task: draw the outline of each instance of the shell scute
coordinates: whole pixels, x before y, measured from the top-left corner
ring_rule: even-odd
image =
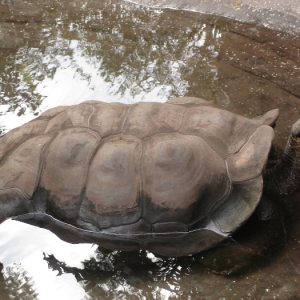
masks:
[[[17,188],[29,199],[31,198],[37,186],[40,169],[40,163],[42,151],[44,147],[50,140],[51,136],[46,135],[42,135],[29,139],[20,145],[5,161],[0,168],[0,186],[2,190],[8,189]]]
[[[92,105],[83,103],[77,106],[71,106],[66,108],[60,112],[56,114],[51,114],[52,118],[49,120],[48,125],[44,133],[58,132],[68,128],[77,127],[85,127],[89,128],[89,123],[91,115],[93,114],[95,109]]]
[[[143,191],[146,196],[143,217],[151,223],[164,222],[171,222],[177,220],[187,224],[197,218],[199,218],[197,211],[201,211],[201,215],[209,212],[216,202],[220,201],[228,192],[230,188],[230,181],[228,177],[224,160],[205,143],[201,138],[193,136],[183,135],[177,133],[173,134],[164,134],[158,135],[145,139],[142,163],[142,168],[144,175]]]
[[[6,154],[9,154],[15,148],[20,145],[27,140],[37,135],[41,135],[44,134],[46,128],[48,123],[47,120],[42,120],[38,119],[25,124],[21,127],[16,128],[12,130],[8,133],[1,137],[0,150],[0,163],[5,158]]]
[[[181,105],[185,107],[195,107],[204,105],[208,105],[213,107],[217,107],[214,104],[208,101],[201,98],[191,97],[177,97],[168,101],[169,104]]]
[[[85,128],[71,128],[65,130],[58,134],[51,144],[46,154],[40,182],[40,187],[48,191],[50,195],[47,206],[47,211],[62,220],[69,220],[77,217],[81,201],[80,197],[84,186],[90,160],[100,139],[97,133]]]
[[[225,158],[237,152],[246,142],[259,125],[251,120],[219,108],[211,106],[197,106],[199,107],[188,108],[184,116],[181,128],[180,129],[179,133],[190,134],[200,136],[218,153],[224,158]]]
[[[274,137],[274,132],[272,128],[266,125],[262,125],[257,129],[241,149],[238,153],[232,156],[227,159],[229,173],[232,181],[238,182],[247,180],[252,179],[260,175],[265,166],[267,162],[269,151],[272,141]],[[263,139],[263,143],[261,142]]]
[[[66,112],[74,127],[89,127],[89,124],[91,116],[94,112],[95,110],[93,105],[92,105],[84,103],[81,104],[76,106],[72,106],[66,110]]]
[[[190,227],[186,224],[178,222],[165,222],[163,223],[156,223],[152,225],[153,229],[152,229],[154,233],[158,233],[173,232],[188,232],[189,228]]]
[[[168,104],[156,103],[141,103],[132,106],[124,123],[123,130],[123,134],[134,135],[141,139],[150,136],[157,134],[164,133],[170,133],[177,132],[180,128],[183,115],[185,111],[185,108],[180,106]]]
[[[72,123],[66,111],[63,111],[58,114],[54,116],[48,122],[47,126],[45,130],[45,133],[48,133],[59,132],[64,129],[72,127]]]
[[[225,202],[220,203],[214,210],[211,217],[213,222],[214,222],[213,226],[216,225],[219,231],[225,234],[230,234],[240,227],[252,214],[255,209],[260,201],[262,195],[263,185],[263,180],[261,175],[253,180],[248,181],[241,184],[233,184],[233,188],[231,193],[228,197]],[[210,225],[207,225],[207,229],[211,228]]]
[[[106,228],[112,226],[118,226],[122,224],[134,223],[141,217],[140,193],[141,187],[140,164],[140,160],[142,148],[141,141],[137,138],[133,136],[118,135],[105,139],[97,151],[90,165],[85,194],[79,214],[80,219],[92,219],[94,224],[101,228]]]
[[[111,135],[116,135],[122,133],[122,129],[123,123],[126,117],[129,108],[127,105],[120,103],[105,103],[101,102],[103,103],[94,104],[95,112],[91,116],[89,124],[92,129],[97,131],[100,135],[103,138],[107,137]]]
[[[47,120],[52,118],[58,114],[64,111],[69,107],[67,106],[59,106],[57,107],[56,107],[49,109],[42,113],[39,117],[39,119],[45,119]]]

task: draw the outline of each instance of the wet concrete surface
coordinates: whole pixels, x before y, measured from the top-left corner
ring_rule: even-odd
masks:
[[[91,99],[132,103],[138,101],[167,101],[173,97],[186,95],[205,98],[231,111],[250,117],[255,117],[273,108],[280,108],[280,116],[276,128],[275,145],[284,148],[291,125],[300,117],[300,47],[299,36],[252,24],[247,24],[209,15],[203,15],[195,12],[155,9],[118,1],[59,1],[20,1],[3,1],[0,5],[0,123],[2,133],[33,118],[52,106],[74,104]],[[254,265],[251,270],[243,274],[227,277],[218,276],[200,267],[196,260],[200,257],[155,259],[149,260],[141,253],[132,258],[123,253],[109,253],[97,249],[92,258],[87,258],[83,268],[70,266],[66,258],[57,258],[55,250],[42,257],[37,254],[32,258],[36,265],[46,261],[49,267],[46,272],[54,272],[63,283],[64,275],[69,274],[83,290],[86,299],[117,299],[204,299],[299,299],[300,247],[300,200],[298,196],[281,199],[287,212],[286,240],[282,250],[262,265]],[[8,232],[9,226],[0,226],[10,238],[0,245],[0,258],[4,265],[4,277],[0,281],[0,294],[6,297],[22,287],[30,299],[35,299],[39,280],[25,263],[21,254],[29,251],[35,241],[27,242],[21,230]],[[288,4],[293,4],[291,14],[297,14],[297,2],[281,3],[288,12]],[[33,234],[26,226],[26,234],[45,237],[44,230]],[[22,258],[15,253],[12,260],[12,245]],[[36,245],[38,251],[45,251],[42,246]],[[49,278],[48,286],[55,285]],[[253,1],[243,2],[251,5]],[[14,238],[14,243],[7,242]]]
[[[260,25],[271,28],[275,30],[290,31],[299,33],[300,27],[300,2],[296,0],[283,1],[285,0],[262,1],[254,0],[227,0],[223,1],[217,0],[203,0],[199,1],[195,0],[178,0],[174,1],[170,0],[134,0],[129,2],[131,2],[154,7],[178,9],[198,12],[222,16],[234,19],[240,21]]]

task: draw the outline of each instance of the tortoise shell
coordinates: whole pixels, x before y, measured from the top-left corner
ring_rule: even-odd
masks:
[[[167,103],[139,103],[131,105],[90,101],[76,106],[58,107],[45,112],[38,118],[10,132],[0,139],[0,197],[9,203],[10,199],[19,199],[28,203],[29,213],[17,216],[13,219],[49,229],[64,240],[74,243],[92,242],[107,248],[125,250],[146,249],[161,255],[180,256],[196,253],[209,248],[227,238],[249,218],[260,201],[263,188],[262,172],[266,163],[274,134],[271,126],[277,118],[278,110],[273,110],[258,118],[249,119],[221,109],[202,99],[184,97],[174,99]]]

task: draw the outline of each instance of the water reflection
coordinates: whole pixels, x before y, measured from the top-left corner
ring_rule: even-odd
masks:
[[[37,0],[31,0],[36,1],[34,10],[32,6],[19,7],[17,2],[1,6],[8,11],[0,17],[0,30],[0,108],[0,129],[2,133],[30,120],[42,111],[61,104],[68,105],[92,99],[130,103],[140,101],[166,101],[175,96],[188,95],[202,97],[243,115],[257,116],[272,108],[280,107],[281,117],[277,125],[278,135],[277,141],[282,147],[289,132],[288,126],[297,120],[299,113],[300,79],[299,53],[300,43],[297,37],[263,28],[190,12],[152,9],[118,1],[104,1],[100,3],[90,0],[82,3],[62,1],[42,8]]]
[[[0,75],[2,112],[12,120],[12,116],[16,116],[12,124],[8,125],[7,117],[2,123],[8,130],[20,123],[23,115],[26,120],[49,108],[62,104],[69,105],[92,99],[130,103],[140,101],[166,101],[172,97],[186,94],[190,85],[189,78],[196,68],[201,68],[202,78],[198,78],[197,85],[201,83],[203,96],[214,101],[217,94],[224,95],[222,88],[215,84],[218,74],[215,64],[222,38],[222,33],[227,27],[220,29],[220,20],[214,24],[207,24],[205,19],[192,20],[183,15],[178,14],[179,19],[170,19],[170,14],[157,9],[152,10],[138,7],[117,3],[97,11],[85,9],[74,19],[59,17],[53,20],[55,24],[43,24],[39,26],[27,23],[21,32],[15,31],[15,35],[20,34],[26,44],[15,49],[16,53],[8,55],[2,66],[3,70]],[[36,38],[31,40],[32,35]]]
[[[0,292],[2,296],[3,294],[2,300],[10,299],[18,299],[31,300],[38,299],[37,294],[33,286],[33,282],[32,278],[28,277],[27,273],[20,264],[15,264],[14,266],[10,266],[5,269],[5,273],[0,275],[1,276],[0,281]]]
[[[180,289],[178,282],[179,278],[184,275],[184,271],[175,258],[170,258],[165,260],[154,257],[151,253],[144,251],[129,253],[115,251],[109,252],[103,249],[98,248],[95,252],[95,257],[84,262],[84,269],[72,268],[66,265],[65,263],[58,260],[52,255],[45,255],[43,259],[47,261],[50,269],[57,270],[61,273],[72,273],[86,292],[86,299],[99,299],[103,298],[114,299],[172,299]],[[183,269],[187,269],[186,265]]]
[[[175,96],[187,95],[202,97],[243,115],[256,116],[276,107],[281,108],[281,116],[277,125],[277,145],[284,145],[290,126],[300,115],[300,87],[299,38],[270,30],[195,13],[145,8],[118,1],[61,1],[47,4],[32,0],[33,5],[22,5],[21,1],[8,1],[1,5],[5,14],[0,15],[0,134],[28,121],[47,109],[59,105],[69,105],[92,99],[130,103],[140,101],[166,101]],[[155,257],[146,252],[139,252],[128,258],[126,253],[114,252],[108,253],[92,245],[72,245],[64,243],[47,231],[8,220],[0,226],[0,260],[4,265],[3,276],[0,280],[1,298],[17,295],[31,299],[103,299],[212,299],[293,299],[299,295],[300,249],[300,223],[296,212],[300,210],[300,200],[296,197],[286,201],[290,214],[286,250],[265,266],[247,274],[227,278],[216,276],[199,267],[195,257],[180,259]]]

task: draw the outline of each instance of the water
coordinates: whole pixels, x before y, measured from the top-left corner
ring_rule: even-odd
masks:
[[[185,15],[179,23],[170,13],[127,5],[107,4],[105,8],[95,11],[94,8],[80,10],[80,18],[76,15],[66,12],[67,16],[62,16],[60,12],[51,22],[27,23],[13,33],[20,44],[4,56],[7,63],[3,63],[2,86],[1,92],[3,96],[2,104],[7,104],[6,110],[15,111],[14,115],[21,114],[23,118],[31,118],[34,113],[38,115],[41,111],[60,104],[75,104],[87,99],[92,99],[130,103],[140,101],[164,101],[175,96],[187,94],[189,84],[188,80],[196,67],[206,68],[202,75],[205,88],[210,91],[215,79],[217,71],[213,62],[216,58],[222,34],[216,25],[206,30],[207,24],[200,19],[196,24]],[[216,84],[214,94],[223,92]],[[8,127],[7,122],[3,117],[2,126]],[[22,122],[19,116],[12,123]],[[12,120],[12,112],[7,118]],[[5,39],[2,43],[9,43]],[[206,43],[210,47],[203,47]],[[183,34],[186,38],[182,39]]]
[[[46,109],[60,105],[71,105],[87,100],[118,101],[126,103],[141,101],[168,101],[171,97],[184,95],[202,97],[230,110],[249,117],[254,117],[279,106],[281,112],[276,131],[276,145],[283,148],[291,125],[299,118],[300,76],[300,43],[298,37],[256,26],[239,23],[222,18],[203,15],[197,13],[147,8],[120,1],[91,1],[52,2],[32,2],[26,5],[19,2],[3,1],[0,14],[0,129],[2,134],[41,114]],[[131,256],[120,252],[107,252],[90,244],[74,245],[66,244],[47,231],[9,220],[0,225],[0,260],[4,266],[0,286],[1,300],[14,296],[18,299],[242,299],[298,299],[300,263],[300,222],[297,218],[297,213],[300,209],[300,200],[297,196],[285,200],[289,221],[286,225],[286,248],[262,266],[254,266],[250,272],[232,277],[220,277],[198,266],[196,257],[160,259],[147,252],[136,253]]]

